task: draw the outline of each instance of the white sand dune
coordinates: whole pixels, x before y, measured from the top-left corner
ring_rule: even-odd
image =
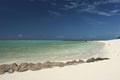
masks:
[[[120,80],[120,61],[119,63],[120,59],[120,40],[111,40],[107,41],[100,41],[106,44],[105,45],[102,51],[103,54],[104,52],[104,57],[109,57],[110,59],[110,60],[95,62],[91,63],[87,63],[76,65],[68,66],[61,68],[57,67],[49,69],[45,69],[37,71],[31,71],[23,72],[19,73],[21,72],[16,72],[12,74],[6,74],[0,75],[0,80]]]

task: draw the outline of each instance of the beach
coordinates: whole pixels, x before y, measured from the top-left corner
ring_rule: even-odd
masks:
[[[116,40],[99,41],[99,42],[104,43],[104,47],[102,48],[101,53],[102,53],[100,57],[105,57],[110,58],[109,60],[99,61],[98,62],[86,63],[76,65],[72,65],[63,67],[57,67],[45,69],[40,70],[36,71],[17,72],[15,72],[11,74],[6,73],[2,75],[0,75],[0,80],[34,80],[32,79],[39,80],[120,80],[120,75],[119,77],[120,72],[119,67],[120,69],[120,62],[119,64],[120,58],[120,50],[119,48],[120,44],[120,40],[118,39],[114,39]],[[99,57],[99,55],[96,55],[96,57]]]

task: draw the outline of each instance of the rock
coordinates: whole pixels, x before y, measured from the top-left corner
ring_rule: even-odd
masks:
[[[79,59],[77,62],[76,60],[70,61],[74,64],[77,64],[84,63],[84,61]]]
[[[96,61],[96,59],[95,58],[91,58],[86,61],[87,63]]]
[[[65,65],[65,63],[61,62],[52,62],[52,66],[64,67]]]
[[[79,59],[78,63],[84,63],[84,61]]]
[[[54,63],[49,61],[47,62],[46,62],[42,64],[42,68],[52,68],[54,66],[52,64]]]
[[[10,73],[14,73],[13,72],[18,70],[18,65],[15,63],[9,65],[10,68],[8,72]]]
[[[0,74],[4,74],[4,73],[9,71],[10,69],[9,65],[5,64],[1,65],[0,66]]]
[[[74,61],[70,61],[66,62],[67,65],[71,65],[83,63],[85,62],[82,60],[78,60],[80,61],[72,60]]]
[[[0,74],[2,74],[6,72],[12,73],[18,69],[18,65],[15,63],[11,64],[7,65],[7,64],[0,65]]]
[[[97,59],[96,57],[96,61],[103,60],[105,59],[103,58],[98,57]]]
[[[62,68],[63,63],[61,62],[52,62],[51,65],[54,66],[61,66]]]
[[[34,70],[34,65],[36,64],[30,63],[28,65],[28,69],[30,70]]]
[[[109,60],[111,58],[102,58],[105,60]]]
[[[97,59],[96,57],[96,61],[104,60],[108,60],[110,58],[102,58],[98,57]]]
[[[66,62],[66,65],[72,65],[74,63],[70,62]]]
[[[71,61],[73,64],[78,64],[79,62],[75,60]]]
[[[39,63],[35,63],[37,64],[29,63],[28,65],[28,69],[33,71],[42,69],[41,65],[43,64]]]
[[[78,64],[79,62],[75,60],[71,61],[66,62],[66,65],[69,65]]]
[[[59,62],[58,65],[60,67],[64,67],[65,65],[65,63],[61,62]]]
[[[83,63],[85,62],[82,60],[77,60],[79,61],[74,60],[72,61],[70,61],[66,62],[66,65],[73,65]]]
[[[20,65],[19,63],[18,70],[16,71],[20,72],[23,72],[28,70],[28,63],[21,63]]]
[[[84,63],[84,61],[82,60],[77,60],[79,61],[74,60],[73,61],[69,61],[65,63],[63,62],[50,62],[50,61],[43,63],[35,63],[37,64],[31,63],[22,63],[18,65],[15,63],[7,65],[7,64],[0,65],[0,74],[4,74],[5,72],[12,73],[16,71],[21,72],[27,71],[28,70],[32,70],[33,71],[42,69],[46,68],[50,68],[58,66],[59,67],[63,67],[67,65],[71,65],[75,64]],[[99,59],[98,57],[97,59]]]
[[[103,58],[97,57],[99,58],[91,58],[86,61],[87,63],[92,62],[104,60],[108,60],[110,58]]]

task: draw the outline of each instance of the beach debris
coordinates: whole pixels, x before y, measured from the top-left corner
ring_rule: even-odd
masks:
[[[86,62],[88,63],[98,61],[104,60],[108,60],[110,58],[103,58],[97,57],[99,58],[89,58]]]

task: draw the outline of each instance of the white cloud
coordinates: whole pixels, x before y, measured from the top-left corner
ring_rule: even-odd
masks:
[[[107,16],[111,16],[115,14],[113,14],[108,12],[99,11],[95,10],[97,11],[92,11],[95,13],[99,15]]]
[[[120,10],[118,9],[116,9],[112,11],[111,12],[115,13],[120,12]]]
[[[79,9],[79,12],[85,12],[92,13],[105,16],[110,16],[114,14],[106,12],[98,10],[97,10],[95,5],[88,5],[88,6],[82,9]]]
[[[79,9],[80,12],[85,12],[92,13],[104,16],[108,16],[117,15],[120,11],[120,9],[116,9],[109,11],[111,10],[107,11],[99,10],[97,7],[102,4],[108,5],[106,4],[109,3],[116,3],[120,2],[120,0],[109,0],[105,1],[104,2],[102,1],[95,2],[92,4],[87,4],[87,7],[82,8],[84,9]]]
[[[111,10],[109,10],[103,11],[105,10],[100,10],[98,9],[99,5],[106,5],[110,3],[120,3],[120,0],[107,0],[101,1],[103,0],[100,1],[96,1],[92,3],[89,2],[91,1],[85,0],[82,1],[80,0],[75,1],[71,0],[64,0],[69,2],[70,3],[63,6],[65,7],[61,9],[65,10],[78,9],[80,9],[77,11],[81,12],[84,12],[91,13],[103,16],[108,16],[117,15],[120,11],[120,9],[114,9],[110,11]]]
[[[103,4],[116,3],[120,3],[120,0],[106,0],[104,1],[100,1],[94,2],[94,5],[99,5]]]
[[[113,11],[115,10],[107,12],[98,10],[97,9],[87,8],[86,9],[82,9],[78,11],[81,12],[85,12],[97,14],[97,15],[108,16],[116,15],[118,11],[119,10],[115,11],[117,10]]]
[[[64,8],[61,9],[68,10],[73,9],[79,7],[81,5],[75,2],[70,2],[70,5],[64,5]]]
[[[112,11],[108,10],[99,10],[98,6],[99,7],[101,5],[106,5],[110,3],[116,3],[114,4],[119,3],[120,3],[120,0],[104,0],[94,1],[93,3],[89,3],[91,2],[87,0],[64,0],[68,2],[62,6],[64,7],[62,8],[60,8],[58,9],[67,10],[65,11],[73,9],[77,9],[77,11],[81,12],[85,12],[99,15],[104,16],[108,16],[119,15],[120,14],[120,10],[119,7],[114,7],[115,9],[110,10]],[[36,1],[40,1],[44,2],[48,1],[52,6],[57,6],[56,1],[56,0],[51,1],[49,0],[28,0],[31,2]],[[51,15],[55,15],[59,16],[62,14],[56,11],[48,10],[48,11]]]
[[[120,3],[120,0],[109,0],[105,2],[112,3]]]

